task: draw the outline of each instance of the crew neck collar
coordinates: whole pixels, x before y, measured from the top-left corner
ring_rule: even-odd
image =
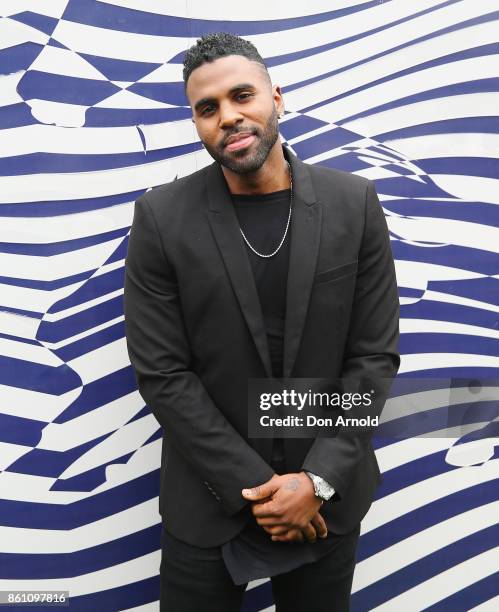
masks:
[[[284,197],[289,196],[291,189],[289,188],[261,194],[231,194],[231,197],[235,200],[241,201],[266,200],[275,200],[280,199]]]

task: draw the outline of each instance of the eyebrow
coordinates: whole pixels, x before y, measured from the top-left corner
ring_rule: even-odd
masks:
[[[231,95],[239,91],[247,89],[255,90],[255,86],[250,83],[243,83],[235,86],[230,89],[228,93]],[[216,102],[216,98],[205,97],[198,101],[194,106],[194,110],[197,111],[203,106],[207,104]]]

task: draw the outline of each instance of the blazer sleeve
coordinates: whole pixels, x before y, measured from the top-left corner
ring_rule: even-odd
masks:
[[[136,200],[126,259],[124,291],[125,330],[128,353],[136,378],[140,393],[165,432],[169,441],[195,470],[208,486],[214,490],[228,515],[234,514],[247,504],[241,494],[243,488],[255,486],[270,479],[275,472],[232,426],[214,403],[200,379],[191,368],[191,353],[184,326],[175,273],[165,254],[154,214],[145,195]]]
[[[376,393],[373,405],[373,416],[380,415],[389,391],[390,382],[397,373],[400,363],[398,349],[399,327],[399,301],[395,270],[386,220],[373,183],[369,180],[366,191],[363,238],[360,248],[357,278],[341,376],[343,380],[355,380],[366,378],[374,382]],[[315,440],[305,458],[302,469],[322,476],[335,488],[341,499],[346,492],[358,462],[362,459],[374,431],[374,427],[355,432],[339,427],[335,436],[330,438],[322,437]]]

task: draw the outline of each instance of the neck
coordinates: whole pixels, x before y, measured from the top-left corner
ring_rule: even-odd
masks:
[[[279,138],[270,151],[268,156],[261,168],[254,172],[242,174],[238,174],[223,166],[221,167],[229,189],[230,193],[243,194],[263,194],[290,188],[290,179],[288,169],[288,165],[283,153],[282,147]]]

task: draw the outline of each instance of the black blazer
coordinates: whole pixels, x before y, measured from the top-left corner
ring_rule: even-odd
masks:
[[[234,537],[251,517],[250,505],[241,497],[241,489],[266,482],[274,473],[270,465],[272,440],[247,437],[247,378],[272,376],[267,340],[252,271],[225,180],[218,162],[185,177],[153,189],[137,199],[128,247],[124,293],[126,340],[140,393],[163,428],[159,506],[170,531],[179,539],[203,547],[218,545]],[[395,272],[386,222],[372,181],[344,172],[306,164],[283,146],[293,172],[294,208],[292,217],[283,367],[285,377],[339,378],[351,374],[390,378],[396,374],[400,362],[397,350],[399,306]],[[345,533],[354,528],[367,512],[381,477],[370,437],[341,436],[341,431],[335,438],[285,439],[285,454],[289,473],[305,469],[320,475],[333,485],[337,493],[320,509],[331,532]]]

